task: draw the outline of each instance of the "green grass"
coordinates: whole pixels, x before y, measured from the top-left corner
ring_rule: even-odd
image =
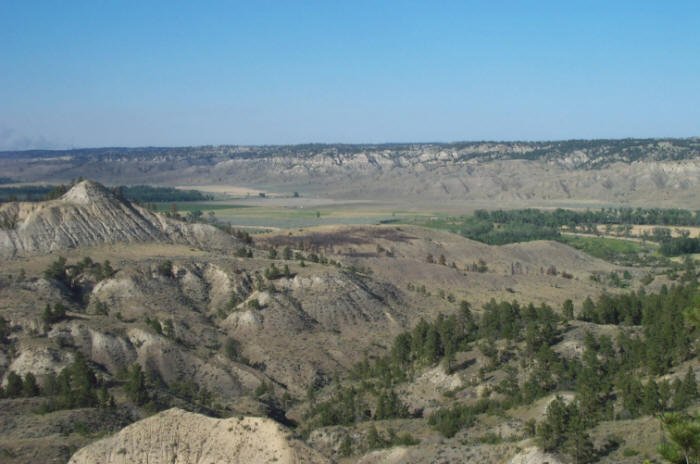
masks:
[[[175,202],[173,203],[155,203],[156,211],[163,212],[170,211],[172,204],[176,204],[178,212],[188,212],[198,210],[205,212],[208,211],[216,211],[234,209],[250,208],[251,206],[231,204],[217,204],[193,202]]]
[[[621,262],[631,264],[638,261],[643,256],[649,256],[655,254],[656,246],[649,243],[644,244],[629,240],[605,237],[588,237],[563,234],[560,239],[561,242],[595,257],[608,261],[615,262]]]
[[[281,206],[251,206],[244,209],[234,209],[217,211],[216,216],[219,220],[230,223],[235,226],[257,227],[272,227],[286,229],[291,229],[327,225],[360,225],[385,223],[396,224],[407,224],[416,217],[416,213],[399,213],[380,209],[364,208],[355,208],[343,206],[313,206],[305,208],[293,208]]]
[[[413,218],[408,220],[404,220],[405,223],[410,224],[417,225],[428,228],[456,233],[459,233],[460,229],[466,224],[473,222],[473,217],[469,216],[452,216],[440,214],[432,214],[424,213],[419,215],[415,214]]]
[[[351,225],[390,223],[417,223],[419,216],[422,223],[428,216],[422,217],[421,213],[397,211],[388,211],[384,209],[359,208],[342,205],[331,206],[323,205],[299,208],[280,206],[263,206],[255,204],[249,205],[212,201],[210,202],[174,202],[177,206],[177,211],[183,215],[191,211],[200,210],[205,214],[210,211],[214,211],[217,219],[224,222],[229,222],[235,226],[270,228],[300,228],[324,225],[346,224]],[[163,212],[170,212],[173,203],[168,202],[155,203],[156,211]]]

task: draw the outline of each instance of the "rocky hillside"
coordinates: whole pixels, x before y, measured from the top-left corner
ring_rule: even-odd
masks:
[[[5,153],[0,156],[0,169],[7,176],[20,181],[66,181],[83,175],[110,183],[157,183],[165,185],[237,185],[263,188],[286,193],[294,191],[346,199],[420,199],[428,201],[504,201],[517,203],[581,201],[641,205],[677,205],[693,209],[700,207],[697,194],[700,189],[700,142],[696,139],[642,139],[550,142],[481,142],[448,144],[378,145],[323,145],[248,147],[230,146],[181,148],[93,149],[47,152],[42,151]]]
[[[263,462],[321,464],[329,461],[302,442],[290,438],[290,432],[271,419],[248,417],[234,417],[226,419],[216,419],[174,408],[130,425],[115,435],[96,442],[78,451],[70,460],[68,464],[125,464],[138,463],[161,464],[203,464],[216,463],[227,464]]]
[[[187,244],[198,247],[221,248],[233,246],[234,241],[230,236],[209,225],[199,224],[188,224],[158,215],[118,197],[101,185],[90,181],[82,181],[74,186],[59,199],[40,203],[8,203],[0,206],[0,257],[54,252],[59,250],[113,243],[158,242]]]
[[[549,406],[561,394],[569,401],[587,378],[580,362],[598,359],[591,350],[616,357],[614,343],[632,343],[620,353],[636,349],[641,360],[674,349],[642,350],[635,337],[654,329],[638,309],[686,298],[666,312],[682,322],[673,311],[687,307],[696,287],[684,291],[659,288],[664,282],[694,280],[698,274],[687,266],[673,270],[621,267],[586,255],[563,244],[541,241],[494,247],[453,234],[410,225],[334,226],[282,230],[254,235],[223,253],[204,242],[224,247],[232,237],[208,226],[174,221],[124,201],[98,184],[83,181],[58,200],[36,204],[5,204],[5,236],[25,238],[16,258],[3,259],[0,271],[0,463],[85,462],[318,462],[328,458],[343,462],[567,462],[572,450],[548,445],[539,451],[538,426],[546,421]],[[583,444],[607,462],[632,462],[624,452],[656,456],[652,445],[660,441],[659,423],[643,410],[629,409],[630,393],[599,393],[620,421],[607,414],[586,425],[590,440]],[[695,353],[660,360],[663,369],[647,374],[672,396],[658,403],[681,411],[694,402],[697,388],[684,378],[698,370]],[[601,276],[617,275],[626,288],[676,292],[674,297],[637,302],[634,296],[613,300],[623,290]],[[677,337],[658,338],[677,347],[694,346],[691,328],[676,323]],[[628,448],[607,446],[616,431],[643,427],[644,434],[623,433]],[[605,367],[606,385],[616,385],[617,362]],[[61,256],[30,247],[44,240],[54,244]],[[307,444],[289,439],[290,429]],[[113,438],[98,441],[130,424]]]
[[[562,245],[546,242],[500,247],[484,245],[456,235],[416,227],[389,225],[321,228],[256,235],[243,257],[170,243],[141,242],[61,250],[66,260],[50,255],[36,255],[4,260],[0,276],[0,385],[9,391],[13,376],[35,379],[43,395],[26,397],[17,392],[0,401],[0,457],[11,463],[65,461],[76,449],[164,407],[180,407],[220,416],[263,415],[291,425],[305,422],[304,402],[310,392],[320,391],[339,376],[344,376],[367,355],[373,358],[387,352],[394,337],[423,319],[432,321],[438,313],[453,313],[465,298],[474,304],[475,315],[490,298],[554,303],[558,308],[566,297],[577,302],[602,290],[589,276],[618,269]],[[107,407],[91,394],[76,403],[70,393],[52,393],[52,378],[76,371],[85,372],[85,364],[95,373],[91,381],[95,390],[106,389],[116,405]],[[143,369],[147,397],[135,396],[131,380],[135,365]],[[425,399],[411,389],[406,398],[418,397],[415,407],[425,407]],[[558,269],[556,276],[540,271],[553,265]],[[429,452],[423,462],[430,462],[441,447]],[[428,377],[414,391],[434,384]],[[514,448],[503,449],[503,457],[515,454]],[[482,363],[475,363],[469,372],[480,370]],[[362,444],[365,434],[352,439]],[[69,202],[65,197],[49,204]],[[425,260],[432,253],[437,262]],[[639,271],[631,270],[635,282]],[[45,414],[34,414],[43,407]]]

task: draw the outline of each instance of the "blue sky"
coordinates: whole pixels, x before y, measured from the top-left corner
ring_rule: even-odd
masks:
[[[696,1],[349,1],[252,1],[248,2],[138,1],[63,1],[0,0],[0,149],[116,146],[230,144],[272,144],[318,142],[403,142],[477,140],[528,140],[613,137],[700,136],[700,2]]]

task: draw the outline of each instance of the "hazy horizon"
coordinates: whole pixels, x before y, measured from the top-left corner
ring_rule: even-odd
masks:
[[[240,145],[280,145],[314,143],[448,143],[452,141],[501,141],[642,138],[686,138],[700,135],[700,59],[700,4],[693,2],[511,2],[495,5],[490,2],[355,2],[350,5],[323,2],[275,3],[72,2],[64,4],[33,1],[3,3],[0,7],[0,51],[3,57],[0,79],[0,150],[165,146]]]
[[[0,153],[43,151],[64,151],[124,149],[128,150],[149,149],[172,149],[214,147],[282,147],[311,145],[332,146],[394,146],[417,145],[445,145],[489,143],[506,143],[510,144],[521,143],[555,143],[575,141],[612,141],[635,140],[691,140],[700,138],[700,136],[688,136],[686,137],[629,137],[607,138],[593,138],[589,139],[575,138],[568,139],[530,140],[465,140],[443,141],[399,141],[377,142],[306,142],[283,144],[237,144],[233,143],[186,145],[151,145],[95,146],[51,148],[5,149],[0,149]]]

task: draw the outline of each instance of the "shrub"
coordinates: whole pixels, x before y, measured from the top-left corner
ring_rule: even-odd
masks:
[[[173,265],[172,261],[168,260],[166,260],[158,264],[157,269],[157,273],[164,277],[172,277],[173,275]]]
[[[240,345],[238,341],[232,338],[227,338],[224,344],[224,352],[227,357],[235,362],[239,359]]]

